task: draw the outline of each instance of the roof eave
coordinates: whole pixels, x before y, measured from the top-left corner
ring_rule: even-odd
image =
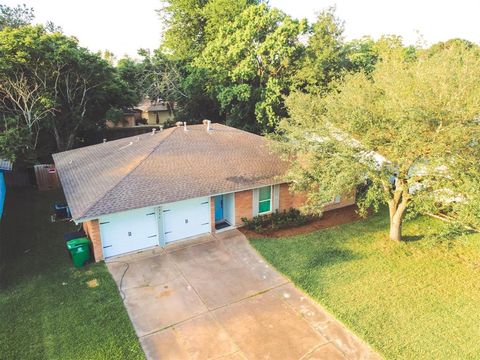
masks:
[[[113,212],[109,213],[104,213],[99,215],[89,216],[80,217],[76,219],[72,218],[73,221],[77,224],[83,222],[89,221],[96,220],[104,216],[110,215],[118,213],[125,212],[133,210],[146,208],[164,206],[162,205],[193,199],[191,198],[185,198],[187,199],[182,199],[175,201],[171,201],[158,204],[150,205],[145,207],[128,209]],[[283,179],[284,180],[278,180],[267,184],[244,188],[238,190],[232,191],[226,191],[218,193],[208,194],[202,196],[198,196],[198,198],[203,197],[212,197],[226,194],[239,192],[261,188],[265,186],[273,186],[282,184],[287,182]]]

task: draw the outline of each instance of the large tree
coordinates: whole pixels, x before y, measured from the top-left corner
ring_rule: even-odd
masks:
[[[19,120],[31,136],[28,147],[35,149],[39,132],[42,126],[53,114],[55,110],[55,102],[51,87],[58,75],[61,64],[54,62],[57,52],[68,45],[69,39],[57,34],[47,34],[41,26],[24,26],[16,28],[7,27],[0,31],[0,98],[1,112]]]
[[[316,20],[309,28],[308,44],[300,67],[295,77],[295,87],[304,92],[324,94],[332,90],[341,79],[349,73],[361,71],[368,73],[372,71],[378,59],[378,48],[387,38],[376,42],[367,37],[346,42],[344,38],[344,23],[335,15],[335,8],[331,7],[319,13]]]
[[[143,60],[138,69],[142,71],[140,76],[143,92],[152,97],[157,97],[167,101],[175,103],[175,117],[181,121],[197,122],[206,118],[216,121],[225,121],[225,115],[221,113],[220,105],[215,93],[206,90],[212,86],[207,70],[193,65],[195,61],[209,43],[215,40],[221,28],[234,21],[249,6],[257,4],[259,0],[165,0],[162,7],[158,12],[163,22],[164,29],[161,47],[151,55],[142,51]]]
[[[56,140],[57,149],[61,151],[71,149],[74,145],[77,134],[80,129],[94,128],[104,123],[106,112],[112,108],[133,105],[137,98],[133,90],[128,88],[126,83],[121,80],[111,65],[97,54],[92,53],[76,44],[60,55],[58,61],[61,65],[54,82],[50,85],[53,92],[55,104],[55,110],[49,124]]]
[[[282,122],[279,131],[279,150],[293,162],[289,175],[294,190],[308,192],[307,209],[317,212],[337,194],[347,193],[361,184],[362,188],[358,201],[361,210],[384,203],[388,205],[390,217],[390,239],[400,240],[402,223],[407,211],[453,211],[458,216],[473,222],[471,211],[476,211],[473,217],[479,219],[478,206],[478,190],[480,186],[480,85],[480,52],[478,46],[467,46],[461,42],[444,46],[436,46],[433,51],[413,51],[403,47],[396,41],[385,42],[379,55],[381,60],[369,75],[362,72],[346,76],[345,81],[337,86],[336,90],[323,97],[298,93],[291,95],[287,102],[291,118]]]
[[[339,18],[335,16],[335,8],[329,8],[318,15],[316,22],[310,26],[310,35],[308,39],[308,45],[300,69],[296,75],[296,79],[300,88],[309,92],[323,92],[327,91],[331,83],[341,77],[347,66],[347,53],[343,37],[344,29],[343,23]]]
[[[292,79],[305,48],[299,39],[306,29],[306,21],[296,21],[277,9],[261,4],[246,8],[233,22],[224,24],[219,30],[215,39],[209,42],[200,56],[194,61],[194,66],[207,71],[209,82],[206,89],[215,96],[227,118],[229,124],[255,131],[259,131],[274,128],[285,112],[282,98],[289,93],[292,83]]]
[[[112,107],[130,103],[132,93],[117,75],[114,68],[97,54],[92,53],[78,45],[78,41],[57,31],[51,32],[42,26],[23,26],[18,28],[6,27],[0,33],[0,111],[10,117],[18,120],[30,134],[29,148],[36,149],[38,134],[41,129],[48,129],[54,134],[58,150],[65,150],[73,147],[76,134],[80,128],[99,125],[105,118],[106,111]]]
[[[138,104],[143,97],[145,92],[143,81],[144,75],[144,69],[143,62],[139,60],[128,57],[123,57],[117,62],[116,66],[116,70],[120,79],[128,86],[133,95],[132,99],[134,104]]]
[[[162,20],[165,28],[163,35],[162,49],[168,54],[176,60],[185,60],[190,61],[196,57],[204,48],[208,42],[215,38],[220,28],[226,23],[232,22],[244,9],[250,5],[259,3],[259,0],[163,0],[161,9],[157,11]]]

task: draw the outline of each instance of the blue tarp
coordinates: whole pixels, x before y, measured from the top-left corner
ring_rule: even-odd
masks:
[[[2,217],[4,204],[6,192],[6,188],[5,184],[4,175],[2,171],[0,171],[0,218]]]

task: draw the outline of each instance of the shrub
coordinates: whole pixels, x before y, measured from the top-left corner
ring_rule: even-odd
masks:
[[[465,226],[458,222],[453,222],[445,225],[444,227],[437,236],[437,238],[449,240],[459,237],[472,232],[473,231],[468,230]]]
[[[312,220],[312,216],[303,214],[297,209],[291,208],[288,210],[279,211],[277,210],[272,213],[264,215],[258,215],[250,219],[243,217],[241,220],[249,230],[252,230],[258,233],[265,233],[289,227],[294,227],[303,225]]]

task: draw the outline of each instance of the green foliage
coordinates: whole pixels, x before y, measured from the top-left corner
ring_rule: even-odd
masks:
[[[33,8],[28,8],[25,4],[14,6],[16,7],[10,7],[6,5],[0,4],[0,32],[4,27],[9,27],[16,28],[30,24],[34,18],[34,12]]]
[[[472,232],[467,229],[466,229],[464,225],[458,222],[451,222],[453,223],[449,223],[439,232],[438,237],[439,239],[443,239],[450,240],[455,239]]]
[[[183,97],[181,86],[182,76],[179,61],[173,60],[160,51],[156,50],[152,54],[146,50],[139,53],[143,56],[142,62],[137,65],[137,78],[138,86],[141,88],[143,97],[148,97],[151,99],[161,99],[168,102],[173,103]]]
[[[295,76],[296,88],[305,92],[312,93],[326,94],[337,86],[347,74],[363,71],[367,74],[372,72],[379,58],[379,48],[385,39],[376,42],[368,37],[345,42],[344,37],[344,24],[335,14],[335,6],[321,12],[318,16],[316,22],[310,26],[308,44],[302,64]]]
[[[208,94],[205,90],[208,87],[209,81],[207,70],[194,67],[189,65],[184,67],[182,71],[184,75],[180,82],[180,88],[183,95],[176,97],[177,101],[177,111],[175,115],[178,120],[190,122],[200,122],[204,119],[209,119],[218,122],[225,122],[225,117],[220,114],[220,106],[217,100]]]
[[[247,120],[247,128],[267,129],[275,127],[281,116],[285,114],[282,97],[288,93],[292,82],[292,75],[296,69],[296,64],[301,58],[304,48],[298,37],[306,31],[306,22],[294,20],[275,8],[270,8],[264,4],[254,6],[249,6],[230,23],[226,23],[220,28],[216,37],[207,44],[201,55],[194,61],[194,66],[207,70],[210,80],[207,89],[211,95],[218,99],[222,112],[227,116],[227,122],[238,123]]]
[[[78,45],[78,41],[59,32],[50,32],[42,26],[25,26],[15,28],[8,27],[0,31],[0,93],[2,100],[0,111],[18,120],[17,127],[24,127],[30,136],[23,146],[35,150],[39,132],[44,129],[51,131],[55,138],[58,150],[73,148],[76,134],[79,129],[101,126],[105,119],[105,113],[109,108],[130,104],[134,99],[134,95],[108,62]]]
[[[480,176],[480,147],[479,142],[480,130],[478,105],[480,101],[480,84],[477,80],[480,76],[480,59],[478,47],[450,46],[435,52],[416,52],[402,46],[398,39],[390,38],[378,42],[379,61],[369,75],[363,72],[346,75],[345,81],[337,85],[336,91],[323,96],[296,93],[290,96],[287,102],[291,118],[281,123],[278,148],[283,156],[296,159],[288,175],[297,190],[309,191],[309,207],[319,208],[336,194],[345,192],[369,180],[371,184],[359,205],[363,208],[373,204],[388,203],[399,222],[408,206],[419,211],[437,209],[447,203],[460,215],[466,209],[476,207]],[[383,155],[383,160],[373,152]]]
[[[344,25],[335,15],[335,8],[330,8],[318,14],[317,21],[310,27],[310,35],[303,63],[296,76],[298,82],[298,86],[309,92],[320,92],[327,91],[332,82],[340,78],[346,69],[346,51],[343,40]]]
[[[65,150],[73,147],[76,135],[79,129],[95,128],[103,125],[106,117],[106,112],[111,108],[132,105],[136,99],[135,95],[119,77],[112,66],[98,55],[91,53],[87,49],[76,46],[61,58],[63,68],[59,73],[59,81],[57,87],[59,96],[56,97],[56,111],[52,123],[53,131],[56,137],[58,149]]]
[[[139,103],[142,99],[144,95],[144,86],[142,82],[143,64],[139,61],[132,59],[128,57],[124,57],[117,62],[116,68],[119,78],[125,83],[127,88],[131,91],[131,104],[127,105],[135,105]]]
[[[350,41],[349,43],[345,44],[345,48],[344,52],[346,56],[347,69],[351,72],[356,72],[363,71],[367,74],[369,74],[375,69],[375,65],[379,59],[379,55],[378,42],[373,41],[370,37],[364,37],[363,38]]]
[[[29,134],[27,130],[23,127],[18,126],[18,120],[10,117],[4,117],[3,122],[0,127],[0,155],[2,159],[6,159],[11,161],[15,161],[19,156],[21,157],[27,155],[28,157],[28,151],[29,149],[24,146],[29,143]]]
[[[207,43],[215,38],[220,28],[227,23],[233,22],[240,13],[251,4],[256,4],[258,0],[165,0],[162,7],[158,12],[166,28],[162,45],[165,52],[177,60],[184,60],[191,61],[203,50]]]
[[[241,219],[245,226],[249,229],[259,233],[266,233],[285,228],[304,225],[312,220],[311,216],[302,214],[298,209],[291,208],[288,210],[278,211],[278,210],[272,213],[264,215],[258,215],[250,219],[245,217]]]
[[[160,12],[165,27],[163,43],[160,51],[163,57],[174,59],[176,72],[179,76],[174,75],[171,84],[175,84],[176,91],[177,116],[182,120],[197,122],[207,116],[214,121],[223,121],[232,126],[259,133],[272,131],[277,127],[279,120],[287,115],[284,100],[294,89],[317,93],[329,92],[346,73],[360,71],[371,72],[378,59],[376,43],[369,39],[364,39],[345,43],[343,39],[343,23],[336,17],[334,8],[323,11],[311,27],[303,20],[295,20],[263,1],[251,0],[234,1],[230,0],[167,0]],[[304,40],[308,38],[308,45]]]
[[[114,124],[118,124],[124,120],[124,113],[123,109],[117,108],[110,108],[106,113],[106,119],[113,122]]]
[[[466,51],[470,50],[474,50],[479,46],[465,39],[454,38],[444,42],[440,42],[433,45],[429,48],[425,50],[426,56],[434,55],[442,52],[445,50],[457,48],[462,48],[466,50]]]

